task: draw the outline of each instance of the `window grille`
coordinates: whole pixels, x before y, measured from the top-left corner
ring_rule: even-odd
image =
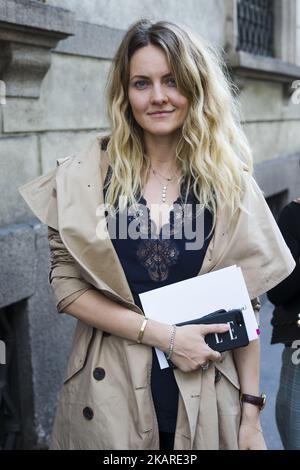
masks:
[[[270,56],[270,57],[274,56],[274,0],[238,0],[238,41],[237,50],[245,51],[257,55]]]

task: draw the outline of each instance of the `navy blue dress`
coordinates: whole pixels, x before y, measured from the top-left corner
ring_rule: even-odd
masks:
[[[186,242],[192,243],[195,238],[186,238],[184,232],[184,225],[187,219],[191,221],[191,227],[195,231],[197,214],[196,209],[197,200],[192,193],[186,194],[186,185],[182,184],[182,195],[190,210],[184,212],[186,218],[182,218],[182,205],[180,197],[173,203],[173,208],[169,215],[169,224],[165,224],[161,229],[159,234],[156,233],[155,224],[150,218],[150,213],[147,202],[143,196],[138,196],[138,210],[130,212],[125,216],[126,230],[130,223],[141,222],[134,224],[138,238],[119,236],[121,224],[124,230],[124,220],[120,222],[122,212],[117,211],[112,217],[106,212],[108,230],[114,247],[119,258],[124,271],[136,305],[143,310],[138,294],[196,276],[200,271],[207,248],[211,238],[212,216],[209,210],[202,211],[202,218],[204,215],[204,231],[205,239],[202,247],[195,249],[186,249]],[[151,349],[153,357],[151,379],[151,389],[160,432],[175,433],[178,403],[178,389],[173,370],[169,367],[161,371],[154,348]],[[107,190],[112,170],[109,166],[104,185],[104,196]],[[164,230],[169,229],[169,238],[163,236]],[[178,237],[179,229],[182,236]]]

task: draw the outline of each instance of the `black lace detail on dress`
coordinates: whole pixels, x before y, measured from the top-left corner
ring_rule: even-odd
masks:
[[[171,267],[177,263],[180,255],[180,251],[177,241],[173,239],[179,231],[183,234],[183,223],[191,222],[192,219],[196,217],[197,209],[195,211],[195,198],[192,196],[191,191],[187,195],[187,185],[184,181],[181,186],[181,194],[173,203],[173,207],[169,213],[169,221],[163,225],[158,234],[155,222],[150,218],[150,210],[144,197],[140,193],[137,197],[137,208],[129,211],[127,215],[127,225],[134,219],[139,218],[139,225],[136,227],[141,237],[136,240],[137,247],[136,252],[137,260],[147,271],[150,279],[156,282],[163,282],[168,278]],[[104,191],[106,191],[109,185],[112,173],[112,167],[109,165],[104,183]],[[184,203],[191,204],[185,208]],[[193,206],[194,210],[190,210]]]
[[[149,276],[153,281],[158,282],[164,281],[168,278],[169,268],[177,262],[180,252],[177,247],[176,243],[172,240],[156,240],[150,239],[148,240],[142,240],[139,245],[137,251],[137,256],[143,266],[147,269]]]

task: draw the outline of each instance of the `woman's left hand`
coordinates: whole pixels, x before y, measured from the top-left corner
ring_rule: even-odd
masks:
[[[240,426],[239,433],[238,442],[239,446],[239,450],[267,450],[266,444],[263,435],[261,427],[259,423],[248,423],[242,421]]]

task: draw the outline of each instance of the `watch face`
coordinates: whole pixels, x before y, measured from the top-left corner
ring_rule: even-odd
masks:
[[[260,409],[262,410],[265,406],[266,404],[266,394],[264,393],[261,394],[262,400],[263,398],[262,404]]]

